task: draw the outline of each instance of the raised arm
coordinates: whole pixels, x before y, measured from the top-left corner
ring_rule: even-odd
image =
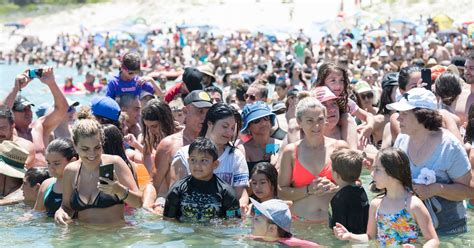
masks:
[[[12,109],[15,100],[19,91],[25,87],[31,80],[28,76],[28,70],[26,70],[22,73],[17,75],[15,78],[14,86],[4,99],[2,100],[1,105],[5,105],[9,108]]]

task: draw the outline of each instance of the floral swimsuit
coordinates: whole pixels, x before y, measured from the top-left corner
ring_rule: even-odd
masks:
[[[395,213],[391,214],[383,214],[379,213],[379,207],[376,211],[377,233],[377,239],[376,241],[378,246],[385,247],[399,246],[403,244],[412,244],[417,242],[420,233],[418,225],[412,215],[408,212],[407,207],[407,201],[405,198],[405,207],[399,211]]]

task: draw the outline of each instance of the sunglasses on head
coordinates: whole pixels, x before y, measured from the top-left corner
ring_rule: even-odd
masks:
[[[262,121],[270,121],[270,116],[265,116],[260,118],[259,118],[250,122],[250,124],[257,124],[261,122]]]
[[[370,92],[366,93],[360,94],[361,99],[372,99],[374,97],[374,93]]]
[[[249,99],[253,101],[257,100],[256,99],[256,96],[254,95],[245,94],[244,96],[245,100]]]

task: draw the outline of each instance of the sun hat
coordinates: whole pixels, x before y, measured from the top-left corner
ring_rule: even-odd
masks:
[[[361,80],[354,85],[354,90],[359,94],[367,92],[372,92],[373,90],[369,84],[368,82]]]
[[[244,124],[240,132],[244,132],[252,121],[259,119],[263,117],[269,116],[271,120],[271,124],[273,125],[275,121],[275,115],[268,106],[268,105],[261,101],[257,101],[256,103],[250,104],[245,105],[245,106],[241,114],[242,118]]]
[[[91,101],[91,110],[93,115],[109,119],[114,121],[118,121],[119,120],[120,112],[120,107],[118,103],[116,101],[109,97],[104,96],[100,96],[95,98]]]
[[[384,75],[381,82],[382,88],[382,89],[387,87],[389,86],[393,86],[398,85],[398,79],[399,75],[398,72],[389,72]]]
[[[316,97],[316,99],[322,103],[328,101],[338,99],[338,97],[326,86],[317,86],[319,87],[315,87],[311,92],[311,95],[315,97]]]
[[[21,95],[18,95],[15,100],[13,105],[12,110],[15,111],[22,112],[26,107],[31,106],[35,106],[34,104],[30,102],[27,98]]]
[[[216,79],[215,80],[215,75],[213,74],[215,67],[212,63],[207,63],[205,64],[197,67],[197,68],[200,72],[209,76],[212,77],[212,81],[213,83]]]
[[[287,232],[291,234],[291,226],[292,218],[290,210],[287,204],[282,201],[283,200],[278,199],[274,199],[268,200],[262,203],[260,203],[252,198],[250,198],[251,201],[256,210],[257,210],[267,218],[281,228]]]
[[[400,111],[406,111],[411,110],[416,108],[420,108],[433,110],[437,110],[437,102],[434,93],[424,88],[414,88],[404,94],[402,98],[397,102],[386,105],[387,109],[391,110]]]
[[[195,90],[190,93],[184,98],[184,105],[193,104],[195,107],[200,108],[208,108],[212,106],[213,105],[210,97],[208,93],[202,90]]]
[[[16,143],[9,140],[4,140],[0,145],[0,173],[7,176],[17,178],[23,178],[26,171],[24,165],[28,156],[30,154]]]

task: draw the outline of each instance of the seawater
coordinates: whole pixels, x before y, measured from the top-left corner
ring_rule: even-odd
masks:
[[[118,226],[107,226],[89,225],[82,223],[73,223],[66,227],[56,225],[53,219],[40,214],[34,214],[26,219],[24,214],[32,210],[23,204],[9,206],[0,206],[0,247],[92,247],[98,245],[105,247],[205,247],[273,247],[279,245],[272,243],[264,243],[250,240],[245,236],[250,233],[251,225],[251,220],[240,221],[216,222],[207,225],[185,224],[164,221],[158,216],[149,213],[143,210],[138,210],[126,216],[126,223]],[[313,241],[328,247],[351,247],[349,243],[335,239],[331,229],[325,224],[306,224],[293,222],[292,231],[296,237]],[[474,247],[474,224],[472,220],[474,216],[474,211],[468,210],[468,219],[469,232],[461,235],[441,238],[441,247]],[[47,86],[35,79],[20,93],[25,96],[37,106],[45,102],[52,104],[53,100]],[[29,67],[25,65],[10,65],[0,64],[0,98],[5,97],[13,85],[15,76]],[[77,75],[76,70],[68,67],[55,68],[56,81],[62,85],[66,76],[73,76],[76,84],[84,80],[84,76]],[[76,100],[87,106],[94,95],[83,95],[67,95],[72,100]],[[371,180],[369,172],[365,171],[361,177],[364,186],[368,192],[368,184]],[[369,199],[375,196],[369,193]]]

